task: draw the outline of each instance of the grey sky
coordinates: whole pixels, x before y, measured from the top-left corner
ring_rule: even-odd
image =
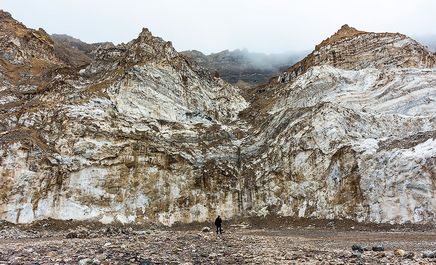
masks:
[[[110,41],[117,43],[130,41],[138,35],[142,27],[148,27],[153,34],[172,41],[177,50],[196,49],[207,53],[220,51],[226,49],[247,48],[251,51],[273,53],[292,51],[310,50],[318,43],[333,33],[344,23],[365,31],[400,32],[412,36],[420,36],[436,34],[436,1],[432,0],[305,0],[298,1],[272,0],[146,0],[15,0],[0,0],[0,8],[9,12],[17,19],[32,28],[43,28],[49,33],[65,33],[89,42]]]

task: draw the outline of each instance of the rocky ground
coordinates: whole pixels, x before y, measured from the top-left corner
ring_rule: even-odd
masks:
[[[147,226],[143,227],[105,226],[93,224],[43,222],[29,226],[16,226],[6,223],[0,224],[0,264],[210,264],[432,264],[436,263],[436,229],[427,227],[394,227],[388,228],[356,226],[345,227],[333,222],[321,227],[317,224],[274,226],[264,229],[253,223],[228,224],[223,234],[219,236],[209,229],[203,229],[204,224],[188,227],[184,226],[168,229]],[[374,251],[372,247],[379,247],[379,251]]]

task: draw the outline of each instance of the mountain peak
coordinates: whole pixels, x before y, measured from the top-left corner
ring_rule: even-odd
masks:
[[[316,46],[316,50],[317,50],[321,47],[327,45],[332,44],[337,41],[342,39],[347,38],[353,37],[358,35],[367,33],[368,32],[358,30],[354,27],[350,27],[348,24],[344,24],[338,31],[328,38],[323,41],[318,45]]]
[[[11,14],[1,9],[0,10],[0,19],[12,19],[12,18]]]
[[[347,24],[343,24],[345,25],[342,25],[340,29],[338,30],[336,34],[341,33],[351,33],[362,32],[353,27],[351,27]]]
[[[349,26],[345,24],[334,34],[317,45],[314,51],[301,61],[295,64],[289,68],[277,78],[277,82],[287,82],[306,72],[312,66],[330,65],[334,67],[349,70],[360,70],[366,68],[374,68],[383,69],[388,67],[409,68],[432,68],[436,66],[436,57],[428,50],[417,42],[403,34],[397,33],[378,33],[361,31]]]
[[[151,32],[148,28],[143,27],[139,35],[139,37],[143,37],[141,38],[148,37],[153,37],[152,33]]]
[[[157,46],[154,48],[158,48],[160,46],[164,46],[170,44],[168,45],[172,46],[172,43],[170,41],[166,41],[159,37],[153,35],[151,31],[147,28],[145,27],[144,26],[139,34],[137,39],[133,40],[133,43],[138,43],[138,44],[142,43],[143,45],[152,46]]]
[[[136,39],[133,40],[127,44],[128,50],[128,56],[126,57],[130,62],[134,62],[138,63],[142,61],[151,61],[149,60],[160,61],[162,60],[167,61],[171,61],[178,56],[177,52],[173,47],[171,41],[166,41],[159,37],[155,36],[151,33],[149,29],[144,27]]]
[[[0,31],[2,35],[2,42],[0,45],[0,50],[2,50],[4,57],[10,64],[30,66],[36,73],[43,69],[42,64],[45,64],[47,70],[49,65],[58,64],[62,64],[59,59],[55,55],[53,51],[53,41],[47,33],[42,28],[36,29],[27,28],[24,24],[14,19],[11,14],[3,10],[0,10]]]

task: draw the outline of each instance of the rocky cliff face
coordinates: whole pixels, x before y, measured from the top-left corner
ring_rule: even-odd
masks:
[[[289,70],[269,84],[259,88],[249,102],[242,97],[238,89],[217,78],[212,77],[175,51],[170,43],[154,36],[145,28],[135,40],[123,45],[99,47],[92,51],[92,62],[80,67],[56,53],[51,37],[41,31],[29,30],[2,11],[1,16],[0,115],[0,218],[12,222],[25,223],[44,218],[129,222],[158,222],[168,225],[178,222],[206,221],[219,214],[226,218],[244,215],[275,215],[320,218],[348,218],[362,222],[431,223],[435,221],[436,196],[435,155],[435,82],[434,56],[412,40],[397,34],[354,33],[322,43],[317,49],[318,55],[311,54],[301,63],[308,66],[289,79],[283,76],[294,73]],[[331,49],[344,52],[339,63],[329,58]],[[384,53],[394,52],[396,58]]]
[[[232,191],[219,189],[215,182],[226,182],[217,176],[226,173],[228,179],[235,178],[237,146],[242,135],[238,126],[229,126],[236,122],[237,113],[248,105],[236,89],[220,80],[199,72],[174,50],[170,43],[155,37],[146,29],[133,42],[115,47],[101,47],[95,51],[95,61],[79,70],[57,58],[49,37],[43,42],[28,29],[8,17],[4,25],[14,24],[29,38],[13,42],[15,31],[6,32],[2,40],[3,50],[2,59],[9,64],[2,64],[2,98],[0,126],[1,218],[9,221],[24,223],[43,218],[113,221],[161,222],[165,224],[181,221],[205,220],[221,208],[228,210],[228,217],[237,213],[233,210]],[[16,60],[16,54],[31,54],[31,58],[57,67],[43,72],[25,72],[16,74],[24,80],[40,80],[39,86],[27,93],[22,85],[6,75],[12,72],[5,66],[25,67],[28,62],[24,59]],[[23,46],[28,42],[36,45]]]
[[[243,171],[252,173],[254,186],[248,190],[263,190],[263,203],[249,202],[255,213],[265,209],[267,213],[272,211],[283,215],[320,218],[348,218],[364,222],[377,222],[404,223],[435,222],[436,147],[435,142],[436,78],[435,57],[416,42],[400,34],[366,33],[344,26],[340,31],[319,45],[314,52],[279,76],[268,85],[259,88],[251,106],[243,114],[255,124],[262,124],[253,128],[251,142],[243,146],[249,156]],[[257,109],[257,115],[251,115]]]

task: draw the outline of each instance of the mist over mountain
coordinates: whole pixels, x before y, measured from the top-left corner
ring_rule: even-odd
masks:
[[[231,51],[227,50],[206,55],[199,51],[195,50],[181,52],[181,54],[210,73],[217,75],[229,83],[236,84],[241,87],[250,87],[256,85],[267,83],[270,78],[278,74],[305,56],[309,52],[291,52],[272,54],[268,54],[255,52],[251,52],[246,49],[239,49]],[[92,62],[98,48],[104,46],[105,48],[116,47],[113,43],[109,42],[89,44],[66,34],[52,34],[51,37],[54,42],[54,51],[59,57],[73,65],[78,66],[86,65]]]
[[[181,52],[181,53],[212,73],[218,73],[220,77],[230,83],[245,86],[250,86],[262,84],[268,82],[270,78],[276,75],[280,72],[304,57],[309,52],[291,52],[276,54],[270,54],[251,52],[246,49],[238,49],[233,51],[225,50],[220,52],[207,55],[195,50]]]
[[[419,41],[419,42],[428,47],[431,51],[436,52],[436,34],[429,34],[427,35],[422,35],[414,37]]]

